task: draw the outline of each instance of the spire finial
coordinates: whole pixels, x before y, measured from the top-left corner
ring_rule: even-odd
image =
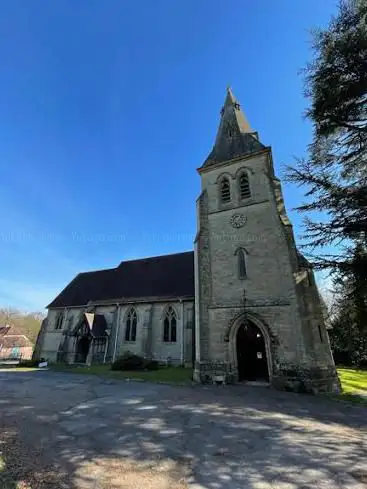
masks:
[[[226,99],[225,101],[225,105],[239,105],[234,95],[233,94],[231,87],[228,85],[226,89],[227,93]]]

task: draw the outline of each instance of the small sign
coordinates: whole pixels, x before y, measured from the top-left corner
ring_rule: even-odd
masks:
[[[215,383],[219,383],[224,384],[225,382],[225,376],[223,375],[216,375],[214,376],[213,377],[213,382]]]
[[[262,359],[262,352],[257,352],[257,359]]]

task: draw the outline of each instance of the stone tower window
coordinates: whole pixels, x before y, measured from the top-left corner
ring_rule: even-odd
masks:
[[[248,175],[247,175],[246,171],[239,176],[239,187],[240,195],[241,199],[246,199],[251,197],[251,193],[250,188]]]
[[[165,315],[163,323],[163,341],[166,342],[176,342],[177,338],[177,321],[176,314],[173,308],[169,307]]]
[[[135,309],[131,308],[127,316],[126,322],[125,337],[125,341],[130,341],[135,342],[136,340],[137,324],[137,314]]]
[[[236,256],[237,254],[237,258],[238,278],[241,280],[245,279],[247,276],[246,257],[246,253],[244,249],[242,248],[238,248],[235,253]]]
[[[230,184],[228,178],[223,178],[220,184],[220,193],[221,201],[222,203],[226,203],[230,202],[231,198]]]

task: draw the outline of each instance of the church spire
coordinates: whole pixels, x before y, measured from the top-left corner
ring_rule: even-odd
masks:
[[[221,111],[222,119],[227,123],[233,124],[237,126],[241,132],[248,133],[253,133],[249,123],[245,115],[241,109],[240,104],[234,95],[230,87],[227,87],[227,93],[224,105]],[[218,137],[220,130],[218,130]]]
[[[221,111],[221,118],[214,146],[212,151],[205,162],[203,166],[208,166],[215,163],[224,162],[240,156],[247,156],[253,153],[260,151],[266,147],[257,140],[257,134],[252,130],[248,121],[230,87],[228,86],[224,105]]]
[[[232,104],[239,103],[233,94],[232,90],[230,86],[227,86],[227,94],[226,98],[225,103],[229,103]]]

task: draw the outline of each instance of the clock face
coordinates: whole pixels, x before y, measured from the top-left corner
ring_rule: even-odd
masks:
[[[240,228],[244,226],[246,224],[247,220],[246,216],[242,215],[244,214],[233,214],[230,219],[230,224],[235,228]]]

